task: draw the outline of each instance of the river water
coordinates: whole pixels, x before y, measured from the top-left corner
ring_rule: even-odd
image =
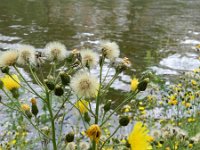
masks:
[[[183,71],[192,69],[198,67],[200,63],[197,58],[198,54],[195,49],[194,46],[200,42],[200,0],[80,0],[0,0],[0,49],[4,50],[15,47],[16,43],[22,43],[31,44],[37,48],[43,48],[48,41],[59,41],[65,44],[69,50],[76,48],[88,47],[94,48],[98,44],[101,39],[109,39],[118,43],[121,49],[121,56],[128,56],[132,62],[135,72],[141,72],[150,68],[158,74],[166,74],[168,75],[179,74]]]

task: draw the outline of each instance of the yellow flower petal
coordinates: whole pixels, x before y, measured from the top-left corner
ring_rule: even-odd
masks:
[[[3,83],[5,88],[8,90],[11,90],[20,88],[19,82],[20,84],[20,82],[17,76],[18,75],[11,75],[13,77],[8,76],[10,75],[6,75],[4,77],[0,79]]]

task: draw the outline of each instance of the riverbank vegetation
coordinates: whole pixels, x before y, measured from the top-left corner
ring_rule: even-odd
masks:
[[[120,54],[119,46],[114,42],[106,41],[102,41],[97,50],[84,49],[68,51],[64,45],[58,42],[52,42],[47,44],[43,51],[36,51],[34,47],[29,45],[19,45],[16,49],[3,52],[0,58],[1,75],[0,84],[1,98],[0,102],[3,121],[0,128],[3,132],[0,133],[0,149],[49,149],[86,150],[90,149],[95,150],[129,150],[146,150],[150,149],[167,150],[176,150],[191,149],[198,150],[200,146],[199,110],[200,106],[199,102],[200,94],[199,88],[200,78],[200,69],[198,68],[191,72],[187,72],[179,77],[176,83],[169,83],[161,82],[157,76],[149,72],[143,74],[138,77],[134,76],[128,82],[126,91],[121,92],[120,102],[115,103],[115,98],[110,98],[110,91],[112,86],[119,78],[125,72],[133,67],[127,57],[119,58]],[[30,74],[31,78],[22,72],[21,66]],[[46,73],[43,68],[45,64],[49,64],[49,69]]]

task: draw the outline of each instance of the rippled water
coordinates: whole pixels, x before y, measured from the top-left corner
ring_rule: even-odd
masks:
[[[118,42],[122,52],[121,56],[128,56],[133,64],[133,68],[138,72],[144,71],[150,68],[157,72],[157,74],[179,74],[180,71],[189,70],[198,66],[200,62],[196,59],[198,55],[194,48],[196,44],[200,43],[200,0],[194,0],[127,0],[84,0],[80,1],[76,0],[69,0],[65,1],[61,0],[15,0],[13,1],[1,0],[0,5],[0,49],[4,50],[15,47],[15,44],[20,43],[32,44],[37,48],[43,48],[47,42],[55,40],[63,42],[70,50],[75,48],[88,47],[94,48],[100,39],[109,39]]]

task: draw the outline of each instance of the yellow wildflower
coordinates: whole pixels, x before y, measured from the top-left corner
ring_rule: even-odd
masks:
[[[10,75],[13,77],[11,77],[8,75],[6,75],[2,78],[0,80],[3,82],[4,86],[6,89],[11,91],[11,90],[20,88],[19,82],[20,84],[20,82],[17,76],[18,75],[13,74],[15,75]]]
[[[194,122],[195,120],[195,118],[188,118],[188,122]]]
[[[140,111],[144,111],[146,109],[144,107],[140,106],[139,109]]]
[[[131,89],[132,91],[136,91],[138,86],[139,82],[137,78],[133,78],[131,81]]]
[[[78,110],[82,113],[84,113],[88,112],[88,107],[89,103],[85,100],[81,100],[77,101],[75,105],[77,109],[80,109]]]
[[[30,106],[27,104],[22,104],[21,107],[22,110],[25,111],[30,111]]]
[[[191,103],[188,103],[188,101],[185,105],[186,109],[187,108],[191,107]]]
[[[166,147],[166,149],[164,150],[171,150],[170,147]]]
[[[198,68],[196,69],[194,69],[193,72],[196,73],[200,72],[200,69]]]
[[[168,104],[175,105],[179,104],[178,103],[178,102],[175,95],[171,95],[169,100]]]
[[[137,122],[134,127],[132,131],[129,135],[128,137],[128,141],[131,147],[131,150],[146,150],[151,149],[151,146],[149,141],[150,137],[149,139],[150,136],[148,135],[149,129],[148,131],[147,127],[143,126],[143,123],[141,122]]]
[[[11,145],[14,145],[18,142],[15,140],[16,139],[12,140],[9,142]]]
[[[108,147],[103,148],[103,150],[113,150],[113,147],[112,146],[108,146]]]
[[[192,85],[195,85],[193,86],[197,85],[197,82],[195,80],[191,80]]]
[[[89,138],[97,143],[98,143],[101,135],[101,131],[100,127],[96,124],[94,124],[90,126],[86,132],[86,134]]]
[[[190,143],[188,146],[189,148],[193,148],[193,144]]]

